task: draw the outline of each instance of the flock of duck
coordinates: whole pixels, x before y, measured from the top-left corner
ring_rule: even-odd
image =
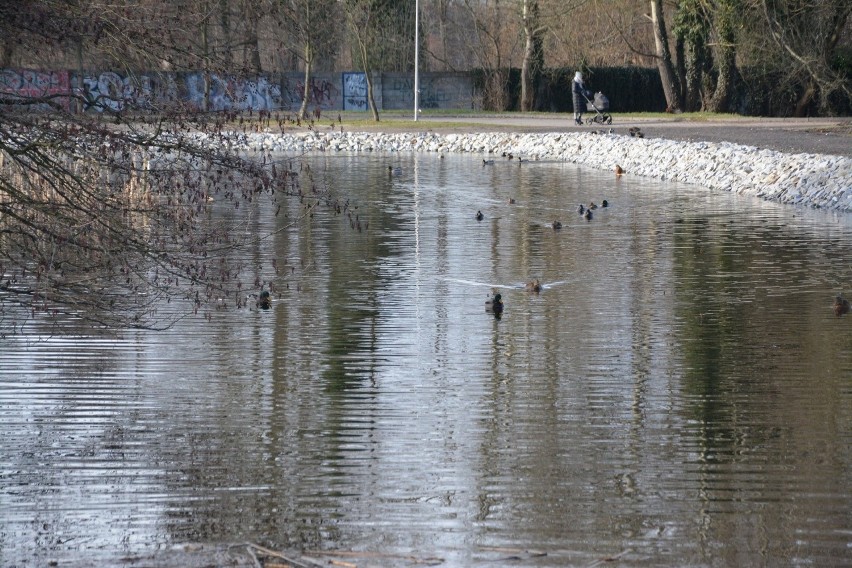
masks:
[[[587,206],[583,204],[579,204],[577,210],[578,214],[586,220],[591,221],[594,215],[592,212],[600,207],[605,208],[609,207],[609,203],[605,198],[599,207],[595,202],[590,202]],[[559,220],[555,220],[551,223],[551,227],[555,230],[559,230],[563,228],[563,223]],[[477,210],[474,217],[477,221],[482,221],[485,217],[481,210]],[[513,198],[509,198],[508,203],[514,205],[517,201]]]
[[[486,299],[485,306],[486,311],[493,314],[499,318],[503,312],[504,308],[504,304],[500,293],[495,293]],[[587,205],[579,204],[577,208],[577,213],[587,221],[592,221],[594,214],[592,212],[600,207],[605,208],[609,207],[609,200],[603,199],[599,207],[595,202],[591,202]],[[539,279],[534,279],[525,283],[525,289],[530,292],[541,293],[543,286]],[[562,223],[559,219],[552,221],[551,226],[553,230],[560,230],[564,227]],[[485,217],[481,210],[477,210],[474,217],[477,221],[482,221]],[[624,171],[619,165],[615,165],[615,172],[617,176],[623,175]],[[489,165],[493,164],[493,160],[483,160],[483,166]],[[507,202],[511,205],[516,204],[515,198],[509,198]],[[504,158],[513,159],[513,155],[504,153]]]
[[[498,317],[503,313],[504,305],[501,293],[496,293],[485,301],[486,310]],[[833,310],[836,316],[840,317],[850,312],[850,302],[839,293],[834,299]],[[591,221],[594,215],[593,211],[600,207],[595,203],[591,202],[587,205],[579,204],[576,212],[587,221]],[[265,310],[269,310],[271,306],[271,297],[269,291],[261,290],[256,302],[256,307]],[[539,279],[534,279],[525,283],[525,288],[528,292],[541,293],[543,286]],[[509,153],[503,153],[503,157],[510,160],[517,159],[519,163],[525,161],[520,156],[516,157]],[[550,226],[555,230],[560,230],[563,226],[561,220],[554,220]],[[388,173],[393,176],[401,173],[400,169],[388,165]],[[614,169],[617,178],[626,173],[620,165],[616,165]],[[631,130],[630,136],[642,137],[642,132],[637,128]],[[481,221],[485,218],[481,210],[477,210],[475,217],[476,221]],[[610,205],[605,198],[601,203],[600,208],[606,208]],[[483,160],[483,166],[493,165],[494,160]],[[516,203],[515,198],[509,198],[508,202],[511,206]]]

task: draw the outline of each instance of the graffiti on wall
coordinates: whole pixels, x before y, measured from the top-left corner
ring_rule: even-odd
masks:
[[[363,73],[343,73],[343,85],[344,89],[343,96],[343,109],[348,110],[367,111],[367,86],[366,75]]]
[[[0,94],[7,96],[18,96],[22,98],[34,99],[70,93],[70,83],[68,71],[50,71],[3,69],[0,72]],[[54,99],[66,109],[68,105],[68,98]]]
[[[157,95],[152,78],[144,75],[134,78],[121,76],[114,72],[103,72],[96,76],[83,76],[82,81],[83,97],[85,101],[84,106],[86,110],[104,111],[105,110],[120,111],[126,108],[150,109],[154,100],[158,98],[163,98],[162,94]]]
[[[309,107],[314,109],[318,108],[323,110],[334,109],[340,109],[340,89],[334,81],[334,75],[328,77],[316,76],[311,78],[308,91]],[[297,76],[293,73],[283,76],[281,84],[282,98],[282,109],[296,109],[300,107],[305,93],[303,76]]]
[[[322,79],[312,78],[309,85],[309,103],[323,109],[335,108],[339,97],[339,89],[329,81]],[[298,81],[297,86],[300,102],[304,92],[304,82]]]
[[[282,108],[282,95],[280,86],[261,76],[248,79],[240,79],[213,74],[209,75],[209,91],[205,87],[204,73],[191,73],[184,76],[188,101],[199,108],[205,108],[205,93],[209,92],[207,108],[212,111],[229,110],[274,110]]]
[[[70,99],[60,96],[73,91],[81,97],[84,109],[93,112],[117,112],[125,110],[153,110],[170,105],[188,105],[212,111],[260,111],[291,110],[299,108],[305,93],[303,76],[296,72],[273,76],[240,77],[209,74],[206,85],[204,72],[126,75],[110,71],[79,76],[67,71],[49,71],[0,69],[0,92],[9,100],[18,95],[21,99],[60,95],[56,100],[67,109]],[[339,110],[368,111],[366,75],[362,72],[339,73],[320,73],[312,77],[308,88],[309,104],[312,110]],[[420,79],[420,107],[425,108],[472,108],[472,79],[466,75],[430,73]],[[400,73],[376,75],[373,87],[378,97],[377,104],[383,109],[403,109],[413,105],[413,77]]]

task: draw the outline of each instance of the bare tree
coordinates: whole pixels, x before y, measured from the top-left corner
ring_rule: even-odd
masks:
[[[317,54],[327,54],[333,50],[335,28],[330,24],[336,11],[336,2],[332,0],[279,0],[278,7],[286,41],[282,42],[304,63],[304,81],[301,106],[298,112],[299,118],[303,120],[308,116],[308,106],[312,100],[312,72]]]
[[[233,230],[227,219],[244,224],[264,203],[270,215],[282,209],[290,224],[300,222],[319,202],[334,206],[326,190],[302,191],[299,174],[285,162],[273,162],[267,157],[241,156],[227,149],[234,138],[260,126],[256,118],[188,113],[181,104],[154,106],[155,114],[136,106],[135,99],[85,100],[91,111],[78,114],[70,113],[70,100],[83,98],[78,91],[57,89],[0,91],[0,317],[10,323],[22,313],[64,314],[104,326],[162,327],[195,311],[211,313],[215,307],[245,307],[261,288],[274,291],[277,279],[271,267],[263,279],[245,267],[243,250],[266,237]],[[145,20],[130,21],[122,9],[115,19],[108,6],[87,2],[36,0],[18,6],[16,21],[0,19],[0,35],[15,24],[25,42],[41,45],[44,52],[65,47],[68,30],[76,30],[86,53],[101,52],[119,60],[122,53],[137,61],[180,60],[180,54],[169,53],[161,35],[144,33]],[[167,315],[156,310],[167,301],[179,306]],[[201,21],[176,19],[173,28]],[[238,130],[225,129],[224,121],[241,124]],[[211,215],[211,206],[232,214]]]
[[[572,22],[572,17],[581,6],[589,4],[589,0],[556,1],[548,0],[521,0],[520,11],[521,29],[523,33],[524,45],[521,67],[521,84],[520,111],[540,110],[537,93],[542,77],[545,65],[545,38],[548,34],[555,38],[559,38],[566,34],[574,33],[579,27]]]
[[[794,109],[795,116],[802,116],[806,114],[810,105],[816,100],[821,110],[828,110],[830,97],[834,93],[842,93],[848,98],[852,98],[852,92],[847,78],[834,67],[832,62],[843,37],[850,37],[850,16],[852,4],[846,0],[749,0],[750,14],[760,25],[757,29],[758,33],[762,30],[772,41],[767,47],[772,51],[762,50],[755,54],[763,64],[775,68],[784,78],[784,82],[798,87],[800,94]]]
[[[656,50],[657,66],[659,71],[668,111],[675,112],[682,110],[680,82],[676,73],[669,45],[662,0],[650,0],[650,19],[652,24]]]
[[[371,0],[348,0],[346,4],[349,27],[355,39],[357,58],[364,73],[367,86],[367,101],[373,120],[378,122],[380,118],[374,95],[373,78],[372,51],[374,44],[378,41],[376,36],[380,33],[376,21],[378,20],[376,3]]]
[[[249,72],[258,73],[263,73],[263,68],[261,54],[260,37],[259,33],[260,17],[263,1],[261,0],[244,0],[242,12],[244,16],[243,20],[245,32],[244,47],[244,54],[245,66]]]
[[[497,1],[478,2],[474,0],[464,0],[464,9],[467,16],[466,20],[472,28],[465,37],[463,48],[475,58],[475,66],[481,70],[484,76],[483,106],[495,110],[506,110],[509,105],[506,89],[509,78],[509,71],[513,61],[520,61],[521,47],[518,40],[517,19],[512,17],[511,6]]]
[[[536,110],[536,88],[540,81],[544,65],[543,35],[545,28],[542,24],[539,0],[522,0],[521,18],[524,35],[524,49],[521,70],[521,86],[520,111],[527,111]]]

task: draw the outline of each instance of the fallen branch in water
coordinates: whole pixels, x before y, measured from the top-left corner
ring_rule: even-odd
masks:
[[[333,564],[332,557],[350,558],[395,559],[404,560],[412,563],[432,566],[444,563],[444,558],[432,557],[419,558],[414,556],[388,553],[349,551],[303,551],[304,556],[328,557]],[[344,565],[347,563],[341,563],[340,565]]]

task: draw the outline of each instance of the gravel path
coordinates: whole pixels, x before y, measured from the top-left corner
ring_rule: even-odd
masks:
[[[621,118],[615,113],[611,125],[592,125],[576,126],[572,124],[570,115],[537,113],[528,115],[514,113],[501,115],[427,116],[419,119],[423,129],[442,133],[499,132],[579,132],[613,128],[613,132],[624,134],[631,128],[640,127],[647,138],[663,138],[682,141],[728,142],[787,153],[813,153],[852,157],[852,118],[845,117],[800,119],[752,118],[734,117],[730,119],[697,120],[673,118]],[[380,123],[374,126],[368,126],[360,130],[393,131],[416,131],[418,128],[394,128]],[[382,115],[386,119],[410,119],[412,115],[395,112]]]

